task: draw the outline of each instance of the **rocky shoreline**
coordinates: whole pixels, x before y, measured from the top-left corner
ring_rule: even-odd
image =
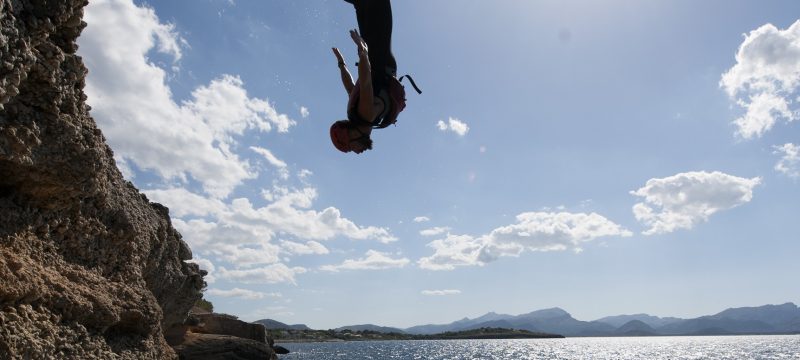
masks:
[[[242,321],[231,315],[211,313],[195,308],[190,312],[184,326],[166,335],[167,342],[171,344],[181,359],[196,359],[200,360],[209,359],[275,359],[274,343],[263,326]]]

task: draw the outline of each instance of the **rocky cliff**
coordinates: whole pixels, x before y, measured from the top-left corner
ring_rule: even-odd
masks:
[[[196,265],[184,262],[192,257],[191,252],[171,224],[166,207],[151,202],[120,174],[102,134],[89,114],[83,91],[86,69],[76,53],[76,39],[85,25],[81,16],[87,0],[0,0],[0,359],[168,359],[177,357],[164,339],[164,330],[181,324],[190,308],[200,296],[203,275]]]
[[[174,348],[179,355],[180,359],[195,360],[220,360],[225,359],[236,360],[259,359],[277,359],[274,343],[268,335],[264,326],[242,321],[230,315],[211,313],[192,313],[183,330],[168,335],[168,341],[175,345]]]

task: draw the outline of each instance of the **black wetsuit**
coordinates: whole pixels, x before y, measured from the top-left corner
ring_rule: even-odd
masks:
[[[387,76],[395,76],[397,68],[396,62],[391,50],[392,22],[392,10],[390,0],[349,0],[355,7],[360,34],[368,46],[368,54],[371,66],[371,71],[373,90],[373,95],[378,96],[381,91],[387,87]]]

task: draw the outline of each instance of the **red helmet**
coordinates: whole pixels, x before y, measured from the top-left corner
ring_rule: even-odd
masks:
[[[348,129],[349,128],[347,120],[340,120],[331,125],[330,132],[330,136],[334,146],[339,150],[346,153],[352,151],[350,144],[350,137]]]

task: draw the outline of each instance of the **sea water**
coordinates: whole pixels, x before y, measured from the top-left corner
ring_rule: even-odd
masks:
[[[428,360],[443,359],[451,360],[496,359],[641,359],[732,359],[800,359],[800,335],[780,336],[708,336],[686,337],[637,337],[493,340],[441,340],[312,343],[289,343],[279,344],[290,350],[291,354],[281,355],[279,359],[345,359],[349,360],[412,359]]]

